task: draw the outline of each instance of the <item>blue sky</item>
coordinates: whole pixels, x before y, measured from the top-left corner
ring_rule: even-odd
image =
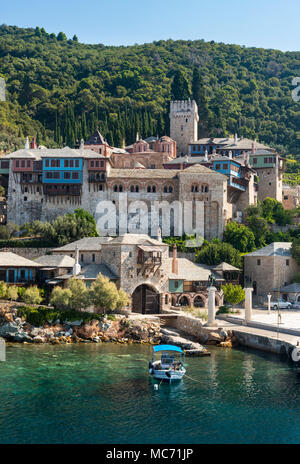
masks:
[[[0,23],[22,27],[44,27],[49,33],[63,31],[71,38],[75,33],[83,43],[102,43],[106,45],[127,45],[165,39],[177,39],[190,40],[203,39],[207,41],[213,40],[217,42],[232,43],[249,46],[295,51],[300,49],[300,0],[139,0],[49,0],[44,2],[40,0],[7,0],[0,6]]]

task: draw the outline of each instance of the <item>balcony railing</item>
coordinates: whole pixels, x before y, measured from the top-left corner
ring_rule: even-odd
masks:
[[[143,257],[138,257],[138,264],[149,265],[157,264],[161,264],[161,257],[147,257],[141,256]]]

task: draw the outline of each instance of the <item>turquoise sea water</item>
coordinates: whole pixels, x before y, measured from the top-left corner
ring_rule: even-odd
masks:
[[[300,380],[294,367],[274,356],[252,351],[211,348],[212,356],[203,358],[187,358],[187,374],[195,380],[185,378],[182,382],[172,385],[162,384],[158,391],[153,390],[154,380],[148,375],[148,362],[151,357],[151,346],[132,345],[124,346],[109,344],[81,344],[76,345],[50,346],[16,345],[7,347],[7,361],[0,363],[0,443],[236,443],[300,443]]]

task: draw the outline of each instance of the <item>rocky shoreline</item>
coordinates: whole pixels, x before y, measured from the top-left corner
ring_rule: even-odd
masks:
[[[67,321],[63,323],[59,320],[43,324],[43,326],[37,327],[27,322],[24,317],[17,317],[17,307],[8,304],[0,306],[0,336],[10,342],[27,343],[45,343],[58,344],[88,342],[142,343],[159,344],[161,340],[160,324],[151,320],[131,320],[126,317],[121,315],[105,316],[100,320],[96,319],[84,323],[83,320]]]
[[[140,343],[151,344],[173,344],[181,347],[187,355],[202,356],[211,355],[203,345],[217,345],[223,347],[232,347],[235,343],[235,338],[231,332],[220,329],[211,330],[202,326],[197,337],[173,328],[161,327],[160,321],[153,316],[143,317],[136,315],[123,315],[119,314],[109,315],[104,315],[100,320],[91,316],[91,320],[85,322],[81,319],[61,322],[60,320],[48,321],[40,326],[32,325],[23,317],[18,317],[18,304],[10,303],[0,303],[0,337],[11,343],[29,343],[38,344],[49,343],[55,345],[70,343],[105,343],[109,342],[123,344],[136,344]]]

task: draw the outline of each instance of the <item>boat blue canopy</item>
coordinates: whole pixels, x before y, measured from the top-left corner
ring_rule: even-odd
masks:
[[[172,345],[158,345],[153,347],[154,352],[167,351],[174,351],[178,352],[183,353],[183,350],[179,347]]]

